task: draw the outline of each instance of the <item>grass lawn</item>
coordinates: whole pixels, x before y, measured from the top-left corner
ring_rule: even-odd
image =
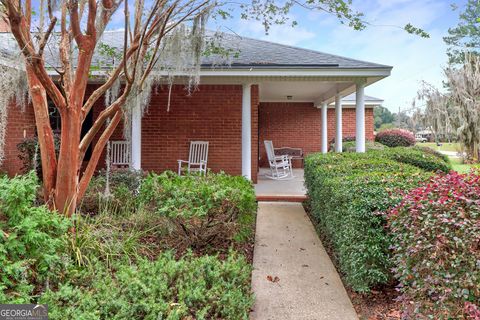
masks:
[[[452,165],[453,169],[459,173],[467,173],[469,172],[471,168],[478,167],[480,166],[477,164],[463,164],[461,158],[454,157],[450,157],[450,161]]]
[[[455,152],[460,150],[460,144],[458,143],[442,143],[442,145],[441,146],[437,146],[436,143],[417,143],[418,146],[430,147],[431,148],[438,151],[450,151]]]

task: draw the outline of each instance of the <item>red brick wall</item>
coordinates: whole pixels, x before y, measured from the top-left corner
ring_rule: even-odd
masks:
[[[198,90],[189,95],[182,86],[174,86],[172,93],[170,111],[166,112],[168,89],[160,89],[152,95],[151,103],[142,121],[142,166],[145,170],[162,171],[168,169],[177,171],[177,159],[184,159],[188,157],[189,141],[194,140],[206,140],[210,142],[209,159],[208,167],[215,171],[222,170],[230,174],[241,175],[241,127],[242,85],[201,85]],[[258,86],[254,85],[252,91],[252,180],[256,182],[260,154],[261,164],[265,164],[265,150],[262,141],[271,139],[277,147],[282,146],[301,147],[306,154],[320,151],[321,138],[320,123],[320,110],[313,107],[312,103],[259,103]],[[24,113],[18,107],[11,107],[9,113],[5,151],[6,158],[1,169],[12,175],[20,171],[22,164],[18,157],[17,144],[23,140],[24,132],[29,137],[33,136],[35,131],[33,110],[29,106]],[[355,109],[346,107],[343,111],[343,136],[355,135]],[[366,125],[367,139],[373,139],[373,109],[367,108],[366,113]],[[328,131],[329,141],[335,136],[335,109],[328,109]],[[94,120],[104,108],[104,101],[102,97],[93,108]],[[122,126],[118,127],[111,140],[122,140]],[[98,168],[104,167],[104,157],[101,158]],[[87,91],[92,92],[96,87],[92,85]]]
[[[241,127],[242,105],[242,85],[201,85],[198,90],[194,92],[189,96],[183,86],[175,86],[172,91],[170,111],[167,111],[168,90],[159,90],[152,95],[150,105],[142,121],[142,166],[145,170],[160,171],[168,169],[177,171],[177,159],[188,159],[189,143],[193,140],[204,140],[209,141],[209,150],[208,167],[217,172],[222,170],[230,174],[241,175]],[[252,91],[252,133],[256,132],[257,128],[256,114],[258,97],[258,91],[255,86]],[[253,133],[252,150],[252,159],[257,158],[256,151],[257,141]],[[253,179],[256,180],[256,161],[252,162]]]
[[[216,172],[223,171],[235,175],[241,175],[241,143],[242,85],[201,85],[197,90],[189,95],[183,86],[173,86],[169,112],[167,112],[168,94],[167,88],[158,88],[152,95],[150,104],[142,120],[142,168],[146,170],[160,172],[168,169],[176,172],[178,167],[177,159],[188,160],[189,145],[191,140],[202,140],[209,141],[209,148],[208,167]],[[258,168],[258,85],[252,85],[252,180],[256,183]],[[112,136],[112,140],[123,140],[123,126],[119,125]],[[104,107],[102,97],[94,107],[94,120]],[[105,157],[104,154],[99,162],[98,168],[105,168]],[[94,85],[89,90],[93,91]]]
[[[274,103],[262,102],[259,106],[259,136],[260,166],[267,166],[266,154],[264,146],[264,140],[272,140],[275,147],[295,147],[302,148],[305,155],[314,152],[319,152],[321,149],[321,113],[320,109],[314,108],[312,103]],[[343,108],[343,137],[355,135],[355,108]],[[374,121],[372,108],[367,108],[365,113],[366,121],[366,136],[367,140],[374,140]],[[328,127],[328,141],[331,141],[335,136],[335,110],[329,108],[327,113]],[[294,166],[300,166],[300,161],[295,161]]]
[[[7,121],[6,136],[5,146],[4,147],[5,157],[0,170],[5,172],[10,176],[20,173],[23,164],[18,157],[19,154],[17,145],[23,141],[24,137],[33,137],[36,131],[35,126],[33,109],[31,105],[26,106],[23,112],[20,107],[12,104],[9,109]]]
[[[344,108],[342,111],[342,131],[343,137],[350,137],[355,136],[356,126],[356,108]],[[374,121],[373,108],[365,108],[365,124],[366,140],[374,141]],[[328,142],[335,138],[335,109],[329,107],[327,117],[328,122],[327,126],[328,134]],[[317,120],[320,121],[320,119]]]

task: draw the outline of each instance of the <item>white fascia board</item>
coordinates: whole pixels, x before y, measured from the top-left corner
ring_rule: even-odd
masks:
[[[391,73],[391,68],[360,69],[340,69],[336,68],[308,69],[265,69],[263,68],[259,69],[251,68],[249,69],[229,69],[201,70],[200,76],[229,76],[252,77],[333,77],[388,77]]]
[[[383,104],[384,100],[367,100],[366,98],[365,103],[366,104],[379,106]],[[342,101],[341,104],[345,106],[355,106],[356,104],[356,102],[354,101]],[[334,106],[334,103],[330,103],[329,106]]]
[[[306,69],[293,69],[288,68],[280,69],[253,68],[247,69],[239,69],[226,68],[222,69],[204,69],[200,71],[200,77],[208,77],[212,76],[217,77],[296,77],[388,77],[391,73],[391,68],[356,69],[340,69],[336,68]],[[96,70],[91,72],[91,75],[101,77],[107,74],[104,70]],[[57,71],[51,69],[46,71],[52,76],[58,76]],[[185,76],[185,74],[180,74],[180,73],[175,76]],[[168,75],[168,73],[159,75]]]

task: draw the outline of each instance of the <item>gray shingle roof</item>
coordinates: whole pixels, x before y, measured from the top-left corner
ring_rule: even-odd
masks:
[[[301,69],[322,68],[355,69],[379,69],[392,68],[389,66],[357,60],[307,49],[284,45],[267,41],[248,38],[231,34],[223,33],[217,41],[222,48],[229,49],[234,54],[230,54],[228,58],[216,56],[203,57],[202,62],[202,66],[204,69],[221,66],[227,66],[234,69],[240,68],[278,68]],[[16,44],[10,33],[0,33],[0,52],[4,55],[9,53],[12,54],[18,51]],[[110,46],[120,48],[123,46],[123,31],[106,31],[100,41]],[[59,62],[57,56],[55,48],[47,46],[45,51],[45,55],[47,62],[47,66],[59,66]],[[105,65],[104,57],[95,53],[92,64],[97,65]],[[56,41],[52,41],[52,46],[54,46]]]
[[[231,59],[231,67],[279,67],[302,68],[344,68],[349,69],[392,68],[389,66],[357,60],[340,56],[302,48],[286,45],[224,33],[221,41],[222,47],[234,49],[233,51],[238,50],[238,57]],[[206,66],[214,64],[213,60],[208,58],[201,62]]]
[[[383,99],[378,98],[366,95],[364,95],[364,100],[370,102],[380,102],[380,103],[384,101]],[[353,93],[349,95],[344,97],[342,100],[342,101],[349,102],[355,102],[356,100],[356,93]]]

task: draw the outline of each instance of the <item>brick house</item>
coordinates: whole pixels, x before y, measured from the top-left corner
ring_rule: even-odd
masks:
[[[202,140],[210,142],[208,166],[213,171],[224,171],[230,174],[243,175],[256,183],[259,167],[265,164],[264,140],[273,140],[275,147],[285,146],[302,148],[306,154],[314,152],[327,152],[330,141],[334,138],[339,142],[343,136],[357,136],[356,148],[358,152],[365,152],[365,140],[373,139],[373,107],[383,101],[364,95],[364,88],[390,75],[392,67],[284,45],[236,36],[225,35],[223,45],[239,52],[227,63],[220,65],[209,57],[202,61],[200,85],[190,95],[181,83],[174,85],[171,92],[170,110],[167,111],[169,88],[157,87],[152,93],[150,104],[142,117],[141,112],[135,110],[132,117],[131,166],[136,169],[159,171],[177,169],[177,159],[187,159],[190,140]],[[35,135],[33,110],[29,106],[24,112],[12,104],[9,111],[6,137],[5,158],[1,169],[11,175],[19,172],[21,165],[18,155],[17,145],[25,138]],[[123,31],[106,31],[102,41],[114,46],[123,41]],[[84,125],[89,126],[104,107],[102,98],[98,101]],[[123,140],[123,128],[118,128],[110,140]],[[1,41],[5,43],[9,33],[0,33]],[[98,84],[93,81],[89,89],[93,90]],[[337,143],[336,148],[341,150],[341,143]],[[101,159],[99,167],[105,163]]]

